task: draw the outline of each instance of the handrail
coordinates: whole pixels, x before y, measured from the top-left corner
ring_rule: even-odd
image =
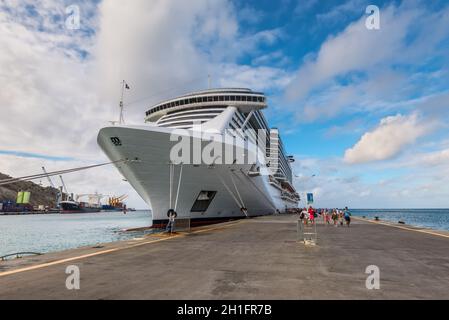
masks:
[[[6,261],[8,257],[16,256],[17,260],[18,259],[25,255],[42,255],[42,253],[32,252],[17,252],[19,253],[15,253],[2,256],[0,258],[2,261]]]

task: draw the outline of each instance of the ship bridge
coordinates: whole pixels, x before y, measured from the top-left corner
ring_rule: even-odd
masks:
[[[191,93],[177,98],[162,102],[151,107],[146,113],[145,121],[153,123],[162,126],[168,126],[182,128],[191,127],[193,121],[203,123],[212,119],[222,112],[228,107],[236,107],[241,113],[246,113],[263,109],[267,107],[266,98],[263,93],[255,92],[249,89],[237,88],[231,88],[227,89],[213,89]]]

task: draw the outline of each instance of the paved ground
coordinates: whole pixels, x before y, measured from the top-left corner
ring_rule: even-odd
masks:
[[[102,248],[85,248],[8,262],[0,262],[0,299],[339,299],[449,299],[449,237],[403,229],[356,220],[351,228],[318,225],[319,238],[317,246],[306,246],[296,242],[296,216],[273,216],[254,219],[204,228],[193,233],[170,238],[153,236],[140,240],[109,244]],[[81,276],[81,289],[69,291],[65,288],[66,277],[65,270],[68,265],[79,265]],[[368,265],[377,265],[380,269],[380,290],[367,290],[365,286],[366,277],[365,270]]]

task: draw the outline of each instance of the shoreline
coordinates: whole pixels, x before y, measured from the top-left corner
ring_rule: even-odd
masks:
[[[405,224],[400,223],[396,223],[391,221],[381,219],[377,221],[373,219],[365,218],[358,216],[352,216],[353,219],[367,222],[382,225],[388,226],[401,229],[420,232],[432,234],[436,235],[441,236],[449,237],[449,232],[448,230],[444,230],[425,227],[412,225],[411,224],[403,223]]]
[[[424,233],[417,229],[407,228],[407,232],[400,226],[388,225],[356,218],[350,228],[328,226],[321,223],[317,224],[318,240],[315,246],[308,246],[298,241],[297,226],[297,217],[293,215],[276,215],[196,228],[189,233],[179,233],[174,235],[156,234],[130,240],[70,250],[0,263],[0,299],[28,299],[38,296],[42,299],[204,299],[208,300],[317,299],[449,299],[449,293],[446,284],[449,279],[446,266],[449,262],[448,242],[449,236]],[[79,266],[81,274],[81,291],[66,290],[64,274],[67,266]],[[367,277],[366,268],[374,264],[380,268],[381,290],[368,290],[365,285]]]

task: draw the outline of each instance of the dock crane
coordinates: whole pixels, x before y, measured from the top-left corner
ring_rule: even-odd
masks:
[[[64,190],[67,195],[68,200],[71,200],[69,201],[73,200],[69,193],[67,187],[66,189],[66,185],[63,179],[62,175],[59,175],[62,185]]]
[[[46,167],[42,167],[42,169],[49,183],[52,188],[57,190],[56,199],[56,208],[59,208],[60,202],[62,198],[62,193],[60,189],[55,187],[55,186],[52,181],[45,168]]]
[[[113,197],[109,198],[109,205],[115,207],[123,207],[123,202],[127,197],[128,199],[128,195],[122,194],[124,195],[122,195],[118,197]]]

